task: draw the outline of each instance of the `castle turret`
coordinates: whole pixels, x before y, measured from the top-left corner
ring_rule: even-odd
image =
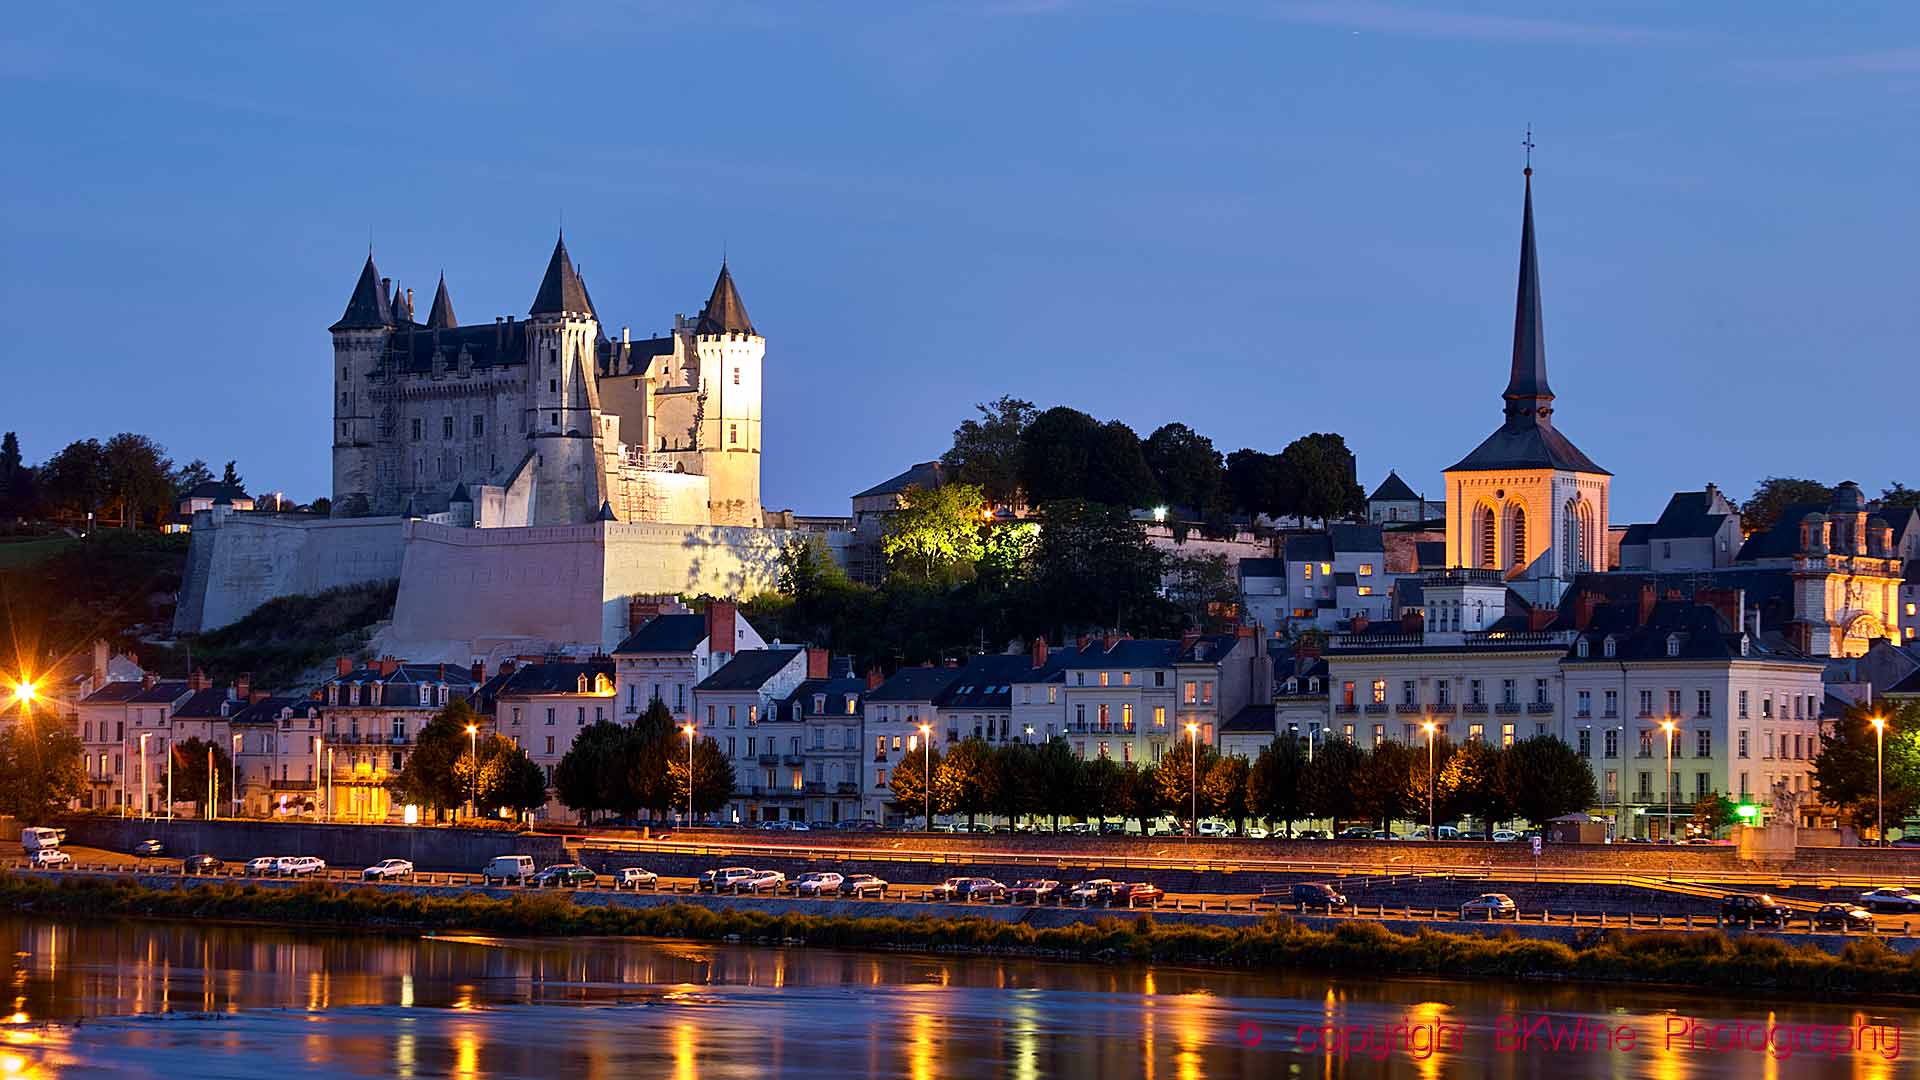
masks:
[[[329,328],[334,342],[333,514],[337,516],[355,516],[370,513],[374,482],[375,426],[369,381],[393,324],[393,312],[370,251],[341,318]]]
[[[762,379],[765,340],[753,326],[725,259],[708,301],[696,323],[694,337],[705,400],[700,422],[700,471],[709,478],[709,511],[713,524],[761,526],[760,478]]]
[[[429,329],[452,329],[458,325],[451,303],[444,275],[442,272],[431,305],[427,325]]]
[[[561,237],[557,242],[545,274],[530,309],[527,333],[528,431],[537,476],[531,524],[579,524],[590,520],[604,500],[602,455],[598,449],[599,432],[594,420],[598,407],[593,365],[598,326],[583,284]]]

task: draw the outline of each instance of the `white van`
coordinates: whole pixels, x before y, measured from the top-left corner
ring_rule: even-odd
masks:
[[[64,831],[46,827],[26,827],[21,831],[20,840],[24,852],[29,855],[41,850],[57,848],[64,837]]]
[[[494,857],[480,872],[484,884],[489,884],[496,880],[504,884],[510,883],[523,884],[534,876],[536,871],[534,861],[530,855],[504,855]]]

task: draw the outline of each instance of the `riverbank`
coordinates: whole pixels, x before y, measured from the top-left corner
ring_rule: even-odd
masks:
[[[0,911],[45,915],[268,923],[346,929],[479,932],[529,936],[630,936],[1069,960],[1388,975],[1563,980],[1785,991],[1920,995],[1920,958],[1903,956],[1870,937],[1848,941],[1838,954],[1757,935],[1583,931],[1570,943],[1425,930],[1401,934],[1375,923],[1349,922],[1321,931],[1279,914],[1238,926],[1171,925],[1148,916],[1103,918],[1064,926],[1037,926],[978,917],[862,917],[722,909],[676,902],[644,907],[578,904],[564,895],[456,896],[324,885],[283,888],[209,883],[189,889],[157,888],[126,881],[75,878],[60,881],[0,874]]]

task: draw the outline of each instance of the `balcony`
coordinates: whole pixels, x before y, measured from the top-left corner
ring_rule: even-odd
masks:
[[[1417,703],[1412,703],[1404,702],[1395,706],[1395,712],[1402,715],[1413,714],[1419,714],[1422,710],[1422,706]]]
[[[804,784],[804,791],[808,794],[825,794],[827,791],[827,784],[823,781],[806,781]]]
[[[779,765],[781,756],[777,753],[761,753],[757,755],[757,763],[763,766]]]
[[[1555,707],[1552,702],[1535,702],[1528,705],[1527,709],[1528,715],[1550,715],[1554,713]]]
[[[1359,709],[1358,705],[1350,703],[1335,704],[1334,710],[1337,715],[1353,715],[1358,713]]]
[[[1365,709],[1367,714],[1372,715],[1385,714],[1388,710],[1388,706],[1382,702],[1375,702],[1366,704]]]
[[[1521,705],[1516,702],[1504,702],[1497,704],[1494,708],[1495,715],[1519,715],[1522,710]]]
[[[840,781],[835,786],[835,793],[843,795],[858,795],[860,791],[858,781]]]
[[[1487,704],[1483,703],[1468,703],[1462,707],[1462,711],[1469,715],[1486,715],[1489,710]]]
[[[801,754],[795,753],[788,753],[780,756],[781,764],[789,766],[799,766],[804,764],[804,758]]]

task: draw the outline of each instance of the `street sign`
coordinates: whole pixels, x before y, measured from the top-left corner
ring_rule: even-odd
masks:
[[[1542,850],[1542,838],[1539,836],[1534,836],[1530,838],[1531,840],[1531,847],[1533,856],[1537,859],[1540,855]]]

